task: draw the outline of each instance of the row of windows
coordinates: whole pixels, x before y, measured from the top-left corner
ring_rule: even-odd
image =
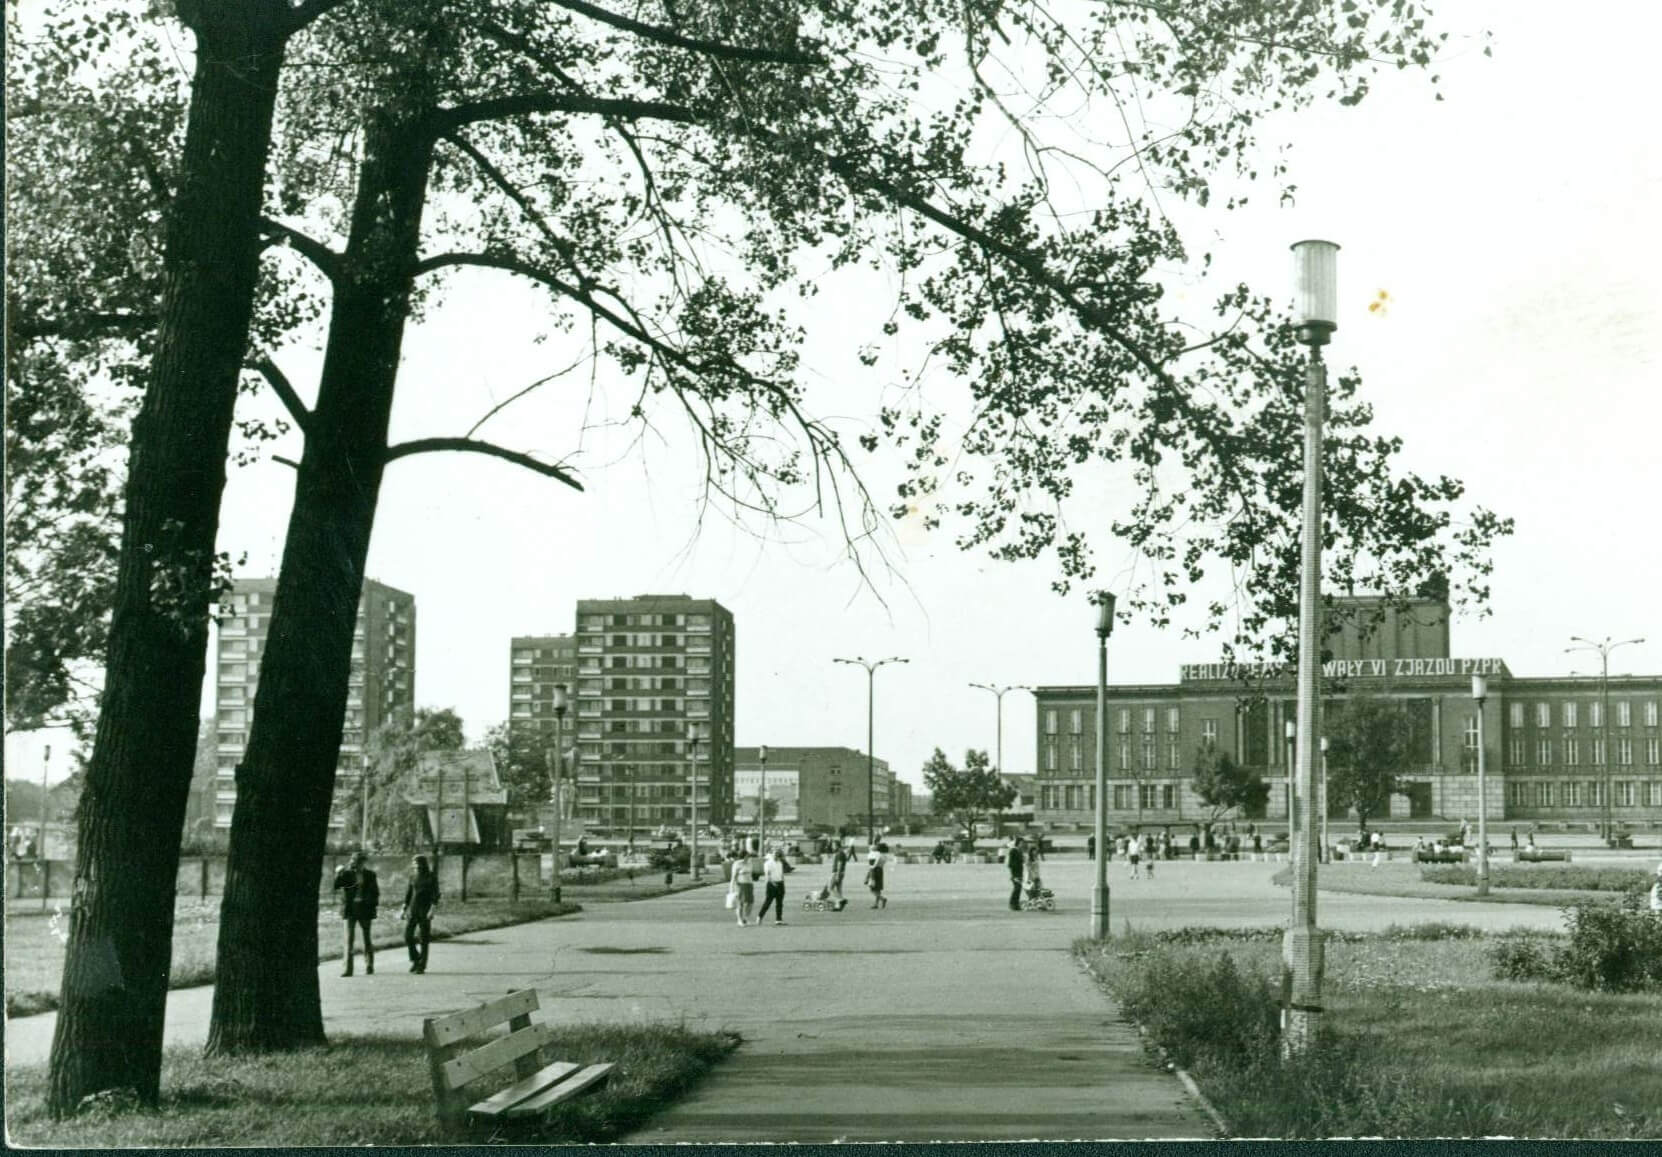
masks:
[[[1157,731],[1158,708],[1149,706],[1134,710],[1140,711],[1141,730],[1147,734]],[[1068,711],[1068,733],[1078,735],[1084,732],[1085,709],[1075,708]],[[1132,730],[1133,708],[1126,707],[1118,709],[1116,730],[1120,733],[1128,733]],[[1045,732],[1052,735],[1058,734],[1062,713],[1057,709],[1047,709],[1045,715]],[[1165,709],[1165,731],[1175,733],[1179,730],[1180,718],[1180,708],[1169,707]],[[1216,731],[1216,720],[1208,720],[1214,738]]]
[[[1143,770],[1155,770],[1158,765],[1157,743],[1152,736],[1145,735],[1136,749],[1139,758],[1135,766]],[[1066,744],[1068,769],[1074,771],[1083,770],[1086,744],[1076,736]],[[1178,770],[1184,767],[1182,752],[1179,740],[1173,733],[1165,744],[1167,769]],[[1121,738],[1113,750],[1117,752],[1117,767],[1121,770],[1133,770],[1133,743],[1127,738]],[[1048,739],[1044,746],[1044,770],[1053,772],[1058,770],[1058,741]],[[1217,737],[1214,732],[1206,737],[1215,743]],[[1112,756],[1110,766],[1115,766]]]
[[[1579,726],[1580,710],[1578,701],[1561,701],[1559,708],[1561,727],[1572,728]],[[1534,727],[1545,728],[1552,726],[1552,703],[1536,702],[1532,714]],[[1619,700],[1614,703],[1615,725],[1624,728],[1632,725],[1632,703],[1627,700]],[[1603,727],[1603,703],[1597,699],[1586,703],[1587,726],[1596,728]],[[1657,700],[1649,700],[1642,703],[1643,724],[1647,727],[1658,727],[1659,708]],[[1525,703],[1513,701],[1509,708],[1509,722],[1512,727],[1519,728],[1524,726],[1526,716]]]
[[[1176,806],[1176,784],[1116,785],[1112,787],[1112,807],[1119,812],[1141,806],[1146,809],[1170,809]],[[1042,810],[1091,811],[1096,807],[1096,793],[1094,784],[1068,784],[1064,785],[1045,785],[1041,788],[1040,800]]]
[[[711,626],[711,616],[707,613],[677,614],[639,613],[621,614],[592,614],[582,616],[580,626],[583,631],[603,630],[609,627],[669,627],[673,626],[706,627]]]
[[[1507,804],[1517,807],[1604,807],[1604,782],[1597,780],[1573,781],[1512,781],[1507,784]],[[1643,783],[1632,781],[1616,781],[1611,784],[1613,807],[1662,806],[1662,780]]]
[[[1579,737],[1567,736],[1557,742],[1549,737],[1537,737],[1533,743],[1534,767],[1581,766],[1584,747]],[[1524,735],[1513,734],[1509,741],[1509,765],[1515,767],[1532,766],[1527,757],[1531,752],[1531,745]],[[1631,766],[1634,762],[1635,742],[1626,736],[1613,739],[1616,765]],[[1601,766],[1606,762],[1605,740],[1601,737],[1591,737],[1584,746],[1588,765]],[[1644,762],[1650,766],[1662,765],[1662,738],[1650,737],[1644,740]],[[1475,731],[1469,731],[1467,747],[1475,750]]]

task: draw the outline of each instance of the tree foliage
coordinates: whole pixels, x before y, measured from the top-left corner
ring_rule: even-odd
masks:
[[[973,833],[976,825],[984,816],[997,814],[1010,806],[1017,797],[1017,789],[992,769],[987,751],[967,750],[962,770],[955,767],[938,747],[923,766],[924,786],[931,793],[933,815],[947,816],[960,826]]]
[[[1239,763],[1227,752],[1220,749],[1213,743],[1205,742],[1196,752],[1192,785],[1195,795],[1210,811],[1208,819],[1214,823],[1233,812],[1244,815],[1261,808],[1268,800],[1269,788],[1258,770]]]
[[[508,794],[509,809],[533,809],[550,800],[552,784],[548,759],[554,748],[552,732],[543,733],[527,728],[515,728],[511,723],[505,722],[490,727],[485,733],[485,744],[491,751],[501,781]],[[568,728],[562,737],[567,757],[565,766],[569,778],[575,743],[575,728]],[[568,811],[575,796],[574,786],[568,779],[564,788],[564,805]]]
[[[398,713],[371,732],[366,747],[366,793],[353,800],[349,811],[356,816],[367,798],[368,816],[367,832],[371,847],[408,851],[417,849],[426,826],[420,809],[405,798],[422,752],[461,750],[465,744],[462,721],[453,709],[418,708],[413,714]],[[357,826],[349,821],[350,832],[355,838]]]
[[[1397,791],[1397,776],[1412,765],[1413,725],[1403,705],[1377,696],[1358,694],[1329,706],[1325,723],[1328,740],[1328,793],[1330,807],[1354,809],[1364,827],[1369,817],[1389,815],[1390,796]]]

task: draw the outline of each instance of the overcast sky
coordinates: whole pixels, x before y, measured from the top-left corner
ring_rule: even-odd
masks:
[[[1662,672],[1662,626],[1654,610],[1662,567],[1659,364],[1662,305],[1662,169],[1652,117],[1657,16],[1649,5],[1604,1],[1578,6],[1450,1],[1439,6],[1440,26],[1453,33],[1438,103],[1421,76],[1386,76],[1359,108],[1311,110],[1263,135],[1291,140],[1296,204],[1278,207],[1269,188],[1248,211],[1184,216],[1192,249],[1213,252],[1221,284],[1240,278],[1279,294],[1289,285],[1288,243],[1315,236],[1340,242],[1341,318],[1329,362],[1361,368],[1380,431],[1403,436],[1408,467],[1463,478],[1472,500],[1516,518],[1518,532],[1497,551],[1491,619],[1453,622],[1453,654],[1503,658],[1516,675],[1589,671],[1585,657],[1562,654],[1570,635],[1652,638],[1618,653],[1613,671]],[[1088,683],[1094,679],[1093,617],[1080,592],[1063,599],[1049,592],[1055,563],[1008,564],[957,551],[949,538],[897,527],[889,546],[895,569],[866,583],[843,561],[835,528],[810,522],[764,539],[698,516],[693,477],[675,430],[626,454],[603,436],[574,440],[570,418],[589,402],[587,380],[561,379],[548,399],[480,433],[553,458],[580,451],[586,494],[473,455],[406,458],[388,469],[368,572],[417,597],[417,703],[458,708],[474,737],[507,714],[509,636],[571,630],[576,599],[673,592],[718,599],[735,613],[737,637],[737,737],[741,744],[865,746],[867,677],[834,656],[909,657],[878,675],[876,750],[914,785],[932,748],[994,747],[994,697],[966,683]],[[463,431],[495,401],[563,364],[558,340],[533,346],[541,299],[482,277],[457,282],[448,304],[409,333],[393,438]],[[856,433],[909,351],[889,350],[874,377],[840,340],[884,295],[854,281],[827,288],[808,353],[818,383],[810,407]],[[248,556],[247,575],[276,573],[293,472],[269,462],[232,471],[221,545]],[[1215,659],[1218,647],[1134,624],[1117,628],[1109,657],[1112,682],[1175,682],[1179,663]],[[1014,691],[1004,701],[1004,767],[1025,773],[1034,767],[1033,700]],[[7,740],[12,774],[39,773],[38,751]],[[868,478],[882,499],[896,475],[875,463]],[[1480,55],[1483,28],[1493,30],[1493,59]]]

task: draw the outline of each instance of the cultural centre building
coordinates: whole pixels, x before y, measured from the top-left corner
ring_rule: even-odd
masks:
[[[1497,821],[1577,821],[1645,826],[1662,822],[1662,676],[1515,677],[1500,657],[1450,655],[1448,603],[1426,598],[1396,609],[1375,598],[1340,599],[1323,672],[1323,696],[1330,704],[1361,693],[1400,702],[1411,737],[1412,766],[1399,777],[1390,819],[1477,817],[1477,705],[1471,697],[1471,675],[1486,675],[1488,691],[1483,713],[1487,815]],[[1288,725],[1295,717],[1295,671],[1290,665],[1201,663],[1180,666],[1177,683],[1107,686],[1109,806],[1111,825],[1193,823],[1211,815],[1193,793],[1193,767],[1207,744],[1260,771],[1271,791],[1259,819],[1286,820],[1289,758]],[[1089,685],[1037,687],[1036,822],[1090,824],[1095,813],[1095,687]]]

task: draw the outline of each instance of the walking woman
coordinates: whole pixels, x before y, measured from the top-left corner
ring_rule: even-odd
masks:
[[[886,898],[883,893],[885,884],[885,865],[887,857],[887,845],[879,842],[872,850],[866,878],[866,883],[875,898],[871,908],[886,908]]]
[[[412,861],[413,875],[408,883],[400,915],[405,920],[404,937],[411,963],[409,971],[419,974],[424,973],[427,965],[431,935],[432,914],[440,897],[438,876],[431,870],[426,856],[417,854]]]
[[[742,853],[733,858],[730,880],[732,888],[737,897],[736,908],[737,924],[742,927],[749,923],[754,904],[754,878],[751,873],[750,859]]]

